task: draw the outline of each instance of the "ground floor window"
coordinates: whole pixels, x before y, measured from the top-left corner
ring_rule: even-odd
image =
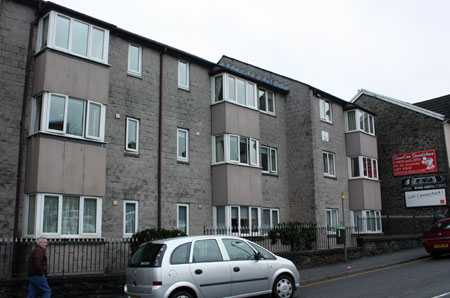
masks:
[[[359,210],[351,212],[353,213],[352,220],[352,224],[354,228],[354,233],[381,233],[382,231],[381,215],[381,211],[367,210]]]
[[[336,229],[338,222],[338,209],[326,209],[326,222],[328,234],[334,234],[336,233]]]
[[[178,204],[177,207],[177,229],[184,232],[184,233],[189,234],[189,205],[185,204]]]
[[[253,206],[213,206],[214,228],[231,230],[232,233],[246,234],[258,232],[263,228],[269,228],[279,223],[279,209],[271,208],[264,208]]]
[[[136,201],[124,201],[124,236],[127,237],[131,236],[138,231],[138,202]]]
[[[101,237],[101,230],[102,199],[97,197],[64,195],[58,194],[44,194],[40,193],[27,196],[25,230],[27,235],[37,237],[41,236],[54,237]]]

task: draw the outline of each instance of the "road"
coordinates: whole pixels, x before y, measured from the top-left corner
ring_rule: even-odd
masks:
[[[295,298],[319,298],[323,297],[350,298],[394,297],[423,298],[439,298],[443,297],[450,298],[450,274],[448,268],[450,268],[450,256],[445,256],[438,259],[431,258],[431,257],[393,266],[346,276],[330,280],[302,286],[294,295]]]

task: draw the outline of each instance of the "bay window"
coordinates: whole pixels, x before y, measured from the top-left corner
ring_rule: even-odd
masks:
[[[382,231],[381,215],[381,211],[369,210],[357,210],[351,212],[353,213],[352,220],[352,224],[354,228],[354,232],[359,233],[381,233]]]
[[[109,31],[91,24],[82,21],[62,14],[54,11],[52,11],[42,18],[39,23],[39,30],[37,52],[48,47],[99,62],[107,64],[108,60]]]
[[[102,199],[97,197],[80,196],[53,194],[45,194],[39,193],[30,195],[27,198],[25,228],[26,234],[37,237],[41,236],[56,237],[101,237],[101,217]]]
[[[241,136],[228,134],[216,136],[213,137],[213,164],[222,163],[222,162],[243,164],[244,165],[258,166],[259,162],[259,141],[255,139]]]
[[[366,178],[371,179],[378,180],[378,164],[376,159],[368,157],[361,156],[352,157],[348,158],[349,168],[349,175],[350,179],[353,178]]]
[[[259,232],[259,231],[263,222],[265,227],[268,222],[268,227],[272,227],[277,224],[279,219],[278,217],[279,209],[262,209],[261,207],[249,206],[213,206],[213,217],[214,227],[218,229],[229,229],[232,233],[246,234]],[[270,212],[267,215],[266,212]],[[261,218],[263,215],[263,221]]]
[[[228,74],[221,74],[212,78],[212,86],[213,94],[212,98],[213,104],[224,100],[230,102],[243,106],[254,109],[256,109],[256,84],[253,83]]]
[[[105,106],[99,103],[71,97],[65,95],[50,93],[44,93],[37,96],[33,99],[32,110],[31,133],[43,132],[67,136],[74,138],[82,138],[100,141],[104,141]]]
[[[374,119],[373,115],[363,111],[359,110],[351,110],[346,112],[346,132],[361,131],[371,135],[375,135]]]

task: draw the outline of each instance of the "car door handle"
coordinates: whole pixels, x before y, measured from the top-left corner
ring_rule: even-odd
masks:
[[[195,274],[199,275],[203,273],[204,272],[200,269],[198,269],[194,271],[195,273]]]
[[[233,270],[235,272],[239,272],[240,270],[240,268],[238,267],[234,267]]]

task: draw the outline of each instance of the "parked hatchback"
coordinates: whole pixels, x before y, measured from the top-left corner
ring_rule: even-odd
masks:
[[[275,255],[255,243],[238,237],[224,236],[191,236],[154,241],[143,244],[132,256],[126,273],[126,284],[124,288],[127,298],[157,298],[192,298],[247,297],[272,293],[272,297],[281,298],[293,297],[294,292],[300,286],[300,276],[298,270],[291,261]]]
[[[425,249],[429,253],[433,256],[437,257],[445,253],[450,253],[450,218],[440,220],[433,225],[430,229],[423,234],[423,241]]]

